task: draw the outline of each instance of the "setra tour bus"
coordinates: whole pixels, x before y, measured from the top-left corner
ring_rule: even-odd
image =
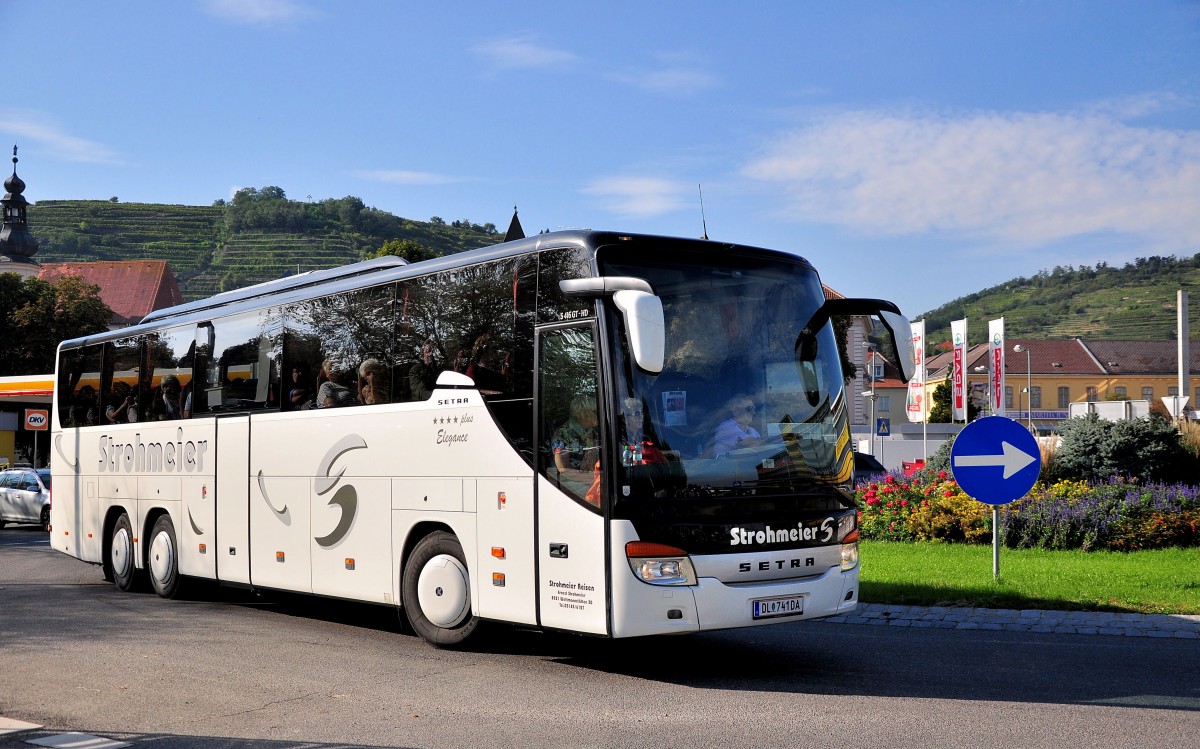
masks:
[[[123,591],[148,583],[168,599],[194,578],[257,589],[290,591],[399,607],[417,634],[439,647],[461,644],[485,620],[616,638],[750,626],[846,613],[858,604],[858,534],[846,392],[831,316],[876,315],[894,344],[906,378],[913,368],[909,325],[889,301],[827,298],[814,267],[794,254],[703,240],[569,230],[410,264],[395,256],[304,274],[153,312],[135,326],[64,342],[58,350],[53,436],[52,548],[96,565]]]

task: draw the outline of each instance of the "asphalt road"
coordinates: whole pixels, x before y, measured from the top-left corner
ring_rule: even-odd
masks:
[[[1193,747],[1200,732],[1200,644],[1196,640],[1082,636],[1069,634],[803,623],[673,638],[610,641],[493,627],[471,652],[436,651],[401,629],[394,610],[292,596],[263,596],[206,585],[184,600],[163,601],[151,594],[124,594],[102,580],[98,569],[52,551],[33,527],[0,529],[0,717],[44,725],[42,729],[0,736],[0,747],[26,747],[29,740],[75,731],[157,748],[394,746],[399,747],[830,747]]]

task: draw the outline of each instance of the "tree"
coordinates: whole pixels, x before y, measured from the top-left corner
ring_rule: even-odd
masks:
[[[368,255],[368,259],[390,256],[402,257],[411,263],[434,258],[441,256],[433,250],[412,239],[389,239],[377,250]]]
[[[932,395],[928,417],[928,423],[952,423],[952,389],[950,381],[944,381],[936,386]],[[978,415],[978,407],[970,398],[966,396],[967,408],[967,421],[973,421]]]
[[[855,379],[858,369],[848,356],[848,334],[854,318],[846,316],[835,316],[831,318],[835,334],[835,339],[839,350],[842,370],[845,383],[849,383]]]
[[[75,276],[63,276],[52,283],[36,278],[22,279],[14,273],[0,274],[0,328],[6,331],[0,339],[0,375],[30,375],[54,372],[57,347],[60,341],[105,331],[113,313],[100,297],[99,288]]]

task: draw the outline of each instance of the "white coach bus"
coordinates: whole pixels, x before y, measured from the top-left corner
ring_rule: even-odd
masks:
[[[857,604],[858,558],[846,392],[830,316],[877,315],[893,339],[903,367],[911,372],[910,329],[893,304],[877,300],[826,299],[815,269],[796,255],[716,242],[583,231],[552,233],[413,264],[391,257],[284,279],[155,312],[135,326],[62,343],[58,353],[52,459],[54,489],[52,547],[96,565],[123,591],[149,582],[160,596],[173,597],[188,578],[399,606],[417,633],[438,646],[461,644],[483,619],[615,638],[738,627],[845,613]]]

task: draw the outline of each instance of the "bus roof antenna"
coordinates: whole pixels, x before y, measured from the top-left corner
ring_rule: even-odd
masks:
[[[698,182],[698,190],[702,215],[702,224],[703,234],[702,239],[706,240],[710,239],[707,234],[706,221],[703,201],[702,188]]]

